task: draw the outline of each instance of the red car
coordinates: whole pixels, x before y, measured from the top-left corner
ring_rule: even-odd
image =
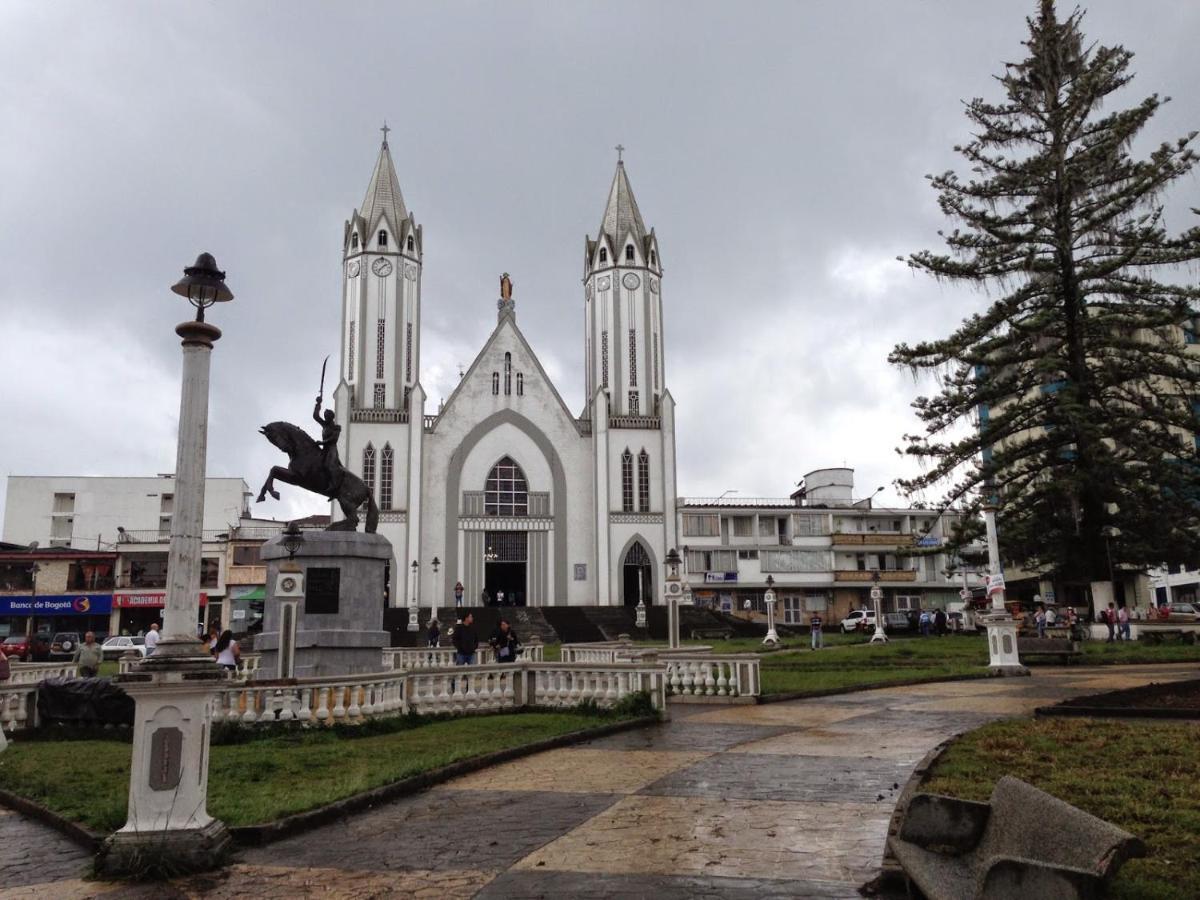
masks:
[[[48,659],[50,651],[49,636],[41,633],[33,635],[32,640],[25,635],[10,635],[0,644],[0,648],[8,659],[15,661],[44,661]]]

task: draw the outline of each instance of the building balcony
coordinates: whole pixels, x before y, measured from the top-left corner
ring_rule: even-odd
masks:
[[[260,566],[230,566],[226,572],[226,586],[250,585],[260,585],[266,583],[266,565]]]
[[[883,532],[850,533],[836,532],[831,535],[833,546],[909,547],[914,545],[914,535],[910,533]]]
[[[834,570],[834,582],[843,583],[849,582],[868,583],[872,582],[876,574],[876,570]],[[878,573],[881,584],[888,584],[898,582],[916,582],[918,573],[914,570],[880,570]]]

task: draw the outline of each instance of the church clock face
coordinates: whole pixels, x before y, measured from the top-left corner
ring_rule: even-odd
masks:
[[[607,275],[602,277],[597,280],[597,289],[600,291],[605,291],[609,289],[610,285],[610,279]]]
[[[347,272],[350,277],[354,277],[358,275],[360,270],[360,263],[356,260],[350,262],[347,267]]]
[[[415,281],[416,277],[416,267],[411,265],[405,266],[405,277],[411,281]]]
[[[380,258],[375,260],[371,266],[372,272],[378,276],[385,276],[390,275],[393,269],[392,265],[388,260]]]
[[[655,294],[659,293],[659,284],[657,279],[651,278],[649,280],[649,287],[651,292]]]
[[[633,290],[639,287],[640,283],[640,277],[634,273],[630,272],[624,275],[622,279],[622,284],[626,289]]]

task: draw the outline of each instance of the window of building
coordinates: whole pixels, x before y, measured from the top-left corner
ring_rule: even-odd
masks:
[[[380,230],[378,234],[378,238],[377,242],[379,247],[388,247],[388,236],[386,230]]]
[[[606,248],[601,248],[599,252],[599,263],[606,263],[608,259],[607,251]]]
[[[351,240],[351,248],[357,248],[359,244],[359,240],[357,232],[352,233]]]
[[[648,512],[650,508],[650,462],[648,453],[642,448],[638,458],[638,508],[640,512]]]
[[[262,565],[259,545],[235,545],[233,549],[233,565],[238,566],[253,566]]]
[[[785,624],[792,625],[804,624],[804,609],[802,596],[789,595],[785,595],[781,598],[782,602],[783,620]]]
[[[711,571],[720,571],[725,572],[732,571],[736,571],[737,565],[736,551],[732,550],[714,550],[709,552],[709,563]]]
[[[374,385],[373,406],[377,409],[381,409],[385,408],[386,400],[386,386],[382,383],[377,383]]]
[[[656,251],[652,250],[650,252],[650,261],[652,265],[657,265]]]
[[[217,587],[219,583],[219,572],[220,568],[219,559],[213,558],[202,558],[201,562],[200,583],[200,587]]]
[[[793,535],[798,536],[822,536],[829,534],[828,517],[822,514],[798,514],[793,516]]]
[[[374,493],[375,477],[376,452],[371,443],[368,443],[364,449],[362,455],[362,478],[364,483],[373,496]]]
[[[504,392],[506,396],[511,395],[512,387],[512,367],[511,352],[506,352],[504,356]]]
[[[391,509],[393,500],[393,486],[394,454],[390,442],[385,444],[382,450],[380,466],[380,508],[386,510]]]
[[[652,354],[652,371],[651,375],[652,383],[652,389],[657,391],[659,384],[659,357],[658,336],[655,332],[653,336]]]
[[[347,375],[348,381],[354,381],[354,371],[355,349],[356,340],[355,339],[356,323],[352,321],[349,326],[349,344],[347,356],[348,364],[348,371]]]
[[[406,244],[407,250],[412,251],[414,250],[414,239],[412,235],[408,235]]]
[[[732,532],[735,537],[753,537],[753,516],[731,516],[732,528]]]
[[[763,550],[760,556],[762,572],[820,572],[829,570],[828,552],[824,551],[812,550]]]
[[[632,512],[634,508],[634,483],[633,458],[630,451],[627,447],[622,455],[621,469],[622,473],[622,512]]]
[[[381,380],[384,376],[385,340],[386,328],[385,320],[381,318],[377,322],[376,372],[375,377]]]
[[[523,373],[519,372],[516,375],[516,392],[518,396],[523,396]]]
[[[720,532],[719,516],[715,514],[707,514],[685,513],[682,517],[683,535],[688,536],[718,536]]]
[[[510,457],[504,456],[492,469],[485,484],[485,513],[489,515],[506,516],[528,516],[528,488],[526,479],[520,467]]]
[[[412,379],[413,345],[413,329],[412,322],[406,323],[406,344],[405,367],[405,380],[411,383]]]
[[[410,408],[411,387],[405,386],[403,393],[403,404],[402,408],[407,412]]]
[[[757,560],[759,557],[759,551],[756,549],[737,550],[739,560]]]
[[[632,244],[628,244],[625,249],[625,260],[630,262],[634,261],[634,248]]]
[[[630,328],[628,335],[629,346],[630,384],[637,387],[637,362],[636,331]]]
[[[639,395],[637,391],[628,391],[628,397],[629,415],[639,415],[640,413]]]
[[[774,538],[777,533],[776,519],[772,516],[760,516],[758,528],[758,533],[760,537],[769,538]]]
[[[608,335],[607,331],[602,331],[601,352],[602,386],[607,388],[609,383],[608,370]]]
[[[500,380],[499,372],[495,371],[492,374],[492,393],[495,397],[499,395],[499,390]]]

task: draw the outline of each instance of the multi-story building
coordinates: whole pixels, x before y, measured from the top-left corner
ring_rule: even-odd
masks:
[[[958,599],[958,586],[947,573],[954,567],[954,556],[938,551],[951,524],[949,517],[928,509],[876,507],[871,497],[855,500],[852,468],[819,469],[806,475],[802,487],[788,498],[762,499],[727,497],[708,499],[681,498],[678,504],[679,530],[688,583],[696,603],[724,609],[761,609],[768,575],[772,577],[783,623],[806,623],[808,614],[819,611],[828,622],[840,619],[854,609],[870,606],[869,593],[877,575],[884,594],[884,612],[940,607]]]
[[[151,477],[14,476],[8,477],[3,541],[44,551],[81,551],[109,561],[111,568],[102,579],[105,586],[88,591],[88,618],[96,618],[100,609],[107,606],[108,618],[103,628],[97,620],[90,627],[115,634],[144,632],[152,622],[160,620],[167,588],[167,561],[174,504],[174,479],[170,475]],[[228,623],[224,608],[226,559],[229,533],[244,517],[249,488],[241,478],[208,478],[206,484],[201,569],[200,602],[204,624]],[[57,617],[72,615],[66,609],[54,611]]]
[[[31,548],[26,544],[0,543],[0,637],[16,634],[65,631],[109,632],[113,611],[113,591],[117,566],[117,553],[109,551],[43,547]]]

